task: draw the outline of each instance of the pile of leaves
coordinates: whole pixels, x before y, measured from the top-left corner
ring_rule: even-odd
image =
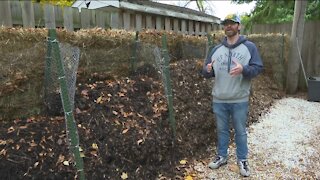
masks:
[[[162,77],[157,68],[151,65],[146,65],[138,68],[136,73],[129,77],[116,78],[95,73],[88,79],[84,78],[79,75],[75,99],[75,118],[77,123],[80,140],[81,154],[84,160],[85,172],[88,179],[162,179],[171,178],[183,179],[185,170],[180,166],[190,160],[201,157],[208,157],[207,148],[216,142],[214,117],[211,108],[211,89],[213,81],[204,79],[199,73],[201,68],[202,60],[181,60],[171,64],[170,69],[174,104],[176,127],[176,138],[173,138],[173,129],[168,121],[167,98],[164,92]],[[73,163],[73,158],[70,154],[65,128],[65,121],[63,115],[57,110],[56,116],[40,117],[30,117],[1,122],[0,127],[0,176],[5,179],[21,179],[26,178],[45,179],[72,179],[78,175]],[[272,82],[268,74],[263,74],[253,82],[253,90],[250,102],[251,106],[249,124],[255,122],[261,114],[265,112],[276,98],[281,98],[282,94]],[[56,106],[62,106],[58,99]]]

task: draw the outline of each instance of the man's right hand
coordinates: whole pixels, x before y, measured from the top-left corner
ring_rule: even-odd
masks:
[[[207,64],[207,72],[210,73],[212,71],[213,65],[215,61],[214,59],[211,63]]]

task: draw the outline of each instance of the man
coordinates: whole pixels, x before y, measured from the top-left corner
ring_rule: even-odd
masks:
[[[248,113],[251,79],[257,76],[262,70],[263,64],[256,46],[239,33],[241,28],[240,19],[236,14],[229,14],[222,22],[226,36],[223,40],[222,43],[214,47],[209,54],[202,72],[205,77],[215,77],[214,86],[212,91],[213,99],[213,111],[215,115],[216,122],[218,143],[217,144],[217,155],[213,161],[208,164],[211,169],[216,169],[223,165],[227,164],[228,149],[230,137],[230,130],[229,125],[231,120],[235,133],[236,152],[237,160],[241,175],[246,177],[250,175],[249,166],[247,158],[248,151],[246,125]]]

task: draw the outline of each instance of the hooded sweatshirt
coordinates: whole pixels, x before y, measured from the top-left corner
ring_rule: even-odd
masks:
[[[250,90],[251,86],[251,79],[256,76],[261,72],[263,68],[263,64],[257,48],[254,43],[248,40],[243,36],[239,36],[238,40],[234,45],[228,45],[226,36],[221,43],[212,49],[207,58],[203,68],[202,73],[206,78],[215,77],[215,79],[212,91],[213,101],[217,103],[234,103],[245,102],[249,101]],[[242,74],[232,77],[229,73],[232,68],[235,67],[235,63],[233,61],[240,63],[243,67]],[[207,64],[212,63],[214,59],[213,69],[209,74],[206,68]]]

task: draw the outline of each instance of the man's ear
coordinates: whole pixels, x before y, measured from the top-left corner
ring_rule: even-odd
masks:
[[[241,28],[241,24],[238,24],[238,29],[240,32]]]

